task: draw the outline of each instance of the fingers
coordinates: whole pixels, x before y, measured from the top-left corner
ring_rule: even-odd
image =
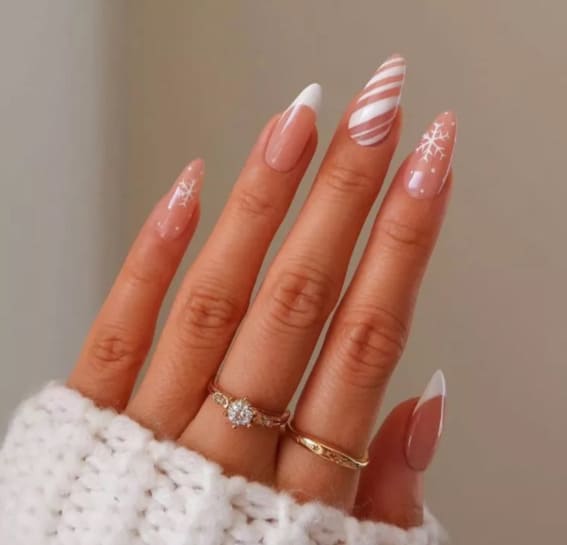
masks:
[[[379,213],[367,247],[353,281],[334,318],[322,351],[297,406],[294,426],[300,431],[336,445],[353,456],[361,456],[367,447],[386,384],[403,350],[416,297],[429,256],[434,246],[442,221],[449,194],[449,183],[445,183],[449,173],[455,134],[455,117],[447,112],[436,119],[416,149],[398,172]],[[307,476],[301,471],[294,471],[301,446],[290,444],[280,457],[282,479],[290,479],[289,486],[293,487],[295,480],[303,482]],[[344,486],[344,498],[352,498],[355,482],[354,475],[342,472],[333,494],[340,497],[340,487]],[[336,470],[323,462],[320,471],[329,477]],[[327,490],[312,490],[313,496],[328,494]]]
[[[69,385],[89,397],[100,406],[121,410],[127,403],[138,372],[151,345],[155,324],[163,298],[196,227],[199,216],[199,196],[203,175],[203,161],[195,160],[182,172],[171,190],[158,203],[141,230],[105,302],[88,335],[76,365],[68,381]]]
[[[314,183],[312,190],[296,222],[277,256],[225,362],[219,381],[222,387],[235,396],[246,396],[256,405],[272,412],[282,412],[294,394],[324,323],[337,302],[354,245],[361,228],[381,186],[398,140],[400,121],[396,115],[405,66],[403,59],[397,57],[385,63],[396,67],[398,86],[386,89],[385,99],[373,82],[363,93],[378,91],[369,99],[355,100],[341,121]],[[238,471],[257,479],[256,469],[270,452],[274,453],[277,446],[277,434],[256,428],[247,431],[246,436],[218,419],[219,434],[209,431],[204,438],[203,429],[211,430],[210,422],[216,423],[219,411],[210,398],[182,438],[190,447],[197,443],[205,453],[213,456],[226,467],[233,458],[241,460],[247,467],[239,466]],[[357,139],[362,132],[374,130],[374,124],[380,127],[379,137]]]
[[[430,464],[442,431],[444,407],[446,392],[444,377],[441,371],[437,371],[433,377],[419,400],[409,400],[397,406],[386,419],[372,443],[370,449],[370,464],[362,473],[354,511],[356,517],[385,522],[404,528],[411,528],[422,524],[424,508],[423,497],[423,472]]]
[[[294,226],[271,267],[261,290],[223,369],[222,383],[228,388],[254,395],[262,406],[278,411],[286,407],[298,384],[322,326],[337,301],[354,245],[368,213],[383,182],[399,138],[400,120],[396,116],[397,108],[400,92],[400,87],[388,90],[388,109],[371,110],[373,104],[363,106],[364,116],[358,116],[360,99],[356,100],[340,123],[317,176],[310,194]],[[378,118],[383,131],[380,140],[364,141],[364,145],[355,139],[350,126],[354,121],[368,118],[374,123]],[[395,61],[401,83],[406,66],[402,58],[396,57],[385,62],[386,66]],[[370,143],[380,143],[379,147],[368,147]],[[265,354],[270,354],[270,361],[266,362]]]
[[[315,84],[305,89],[283,115],[270,121],[254,147],[213,232],[201,253],[187,274],[176,298],[147,374],[139,390],[127,410],[128,414],[162,436],[177,437],[199,409],[206,394],[208,382],[215,375],[249,302],[250,296],[267,249],[289,206],[316,147],[316,114],[320,100],[320,87]]]

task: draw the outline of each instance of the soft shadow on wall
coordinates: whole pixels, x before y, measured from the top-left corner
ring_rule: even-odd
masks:
[[[3,15],[0,19],[0,63],[4,70],[0,87],[0,147],[3,153],[0,168],[3,196],[0,201],[2,228],[2,312],[0,330],[3,358],[0,386],[0,432],[2,436],[11,412],[20,399],[50,379],[65,377],[72,365],[87,329],[107,290],[121,260],[126,246],[123,234],[127,169],[126,141],[127,89],[126,35],[127,7],[124,1],[111,2],[62,0],[54,3],[28,3],[12,0],[3,4]]]

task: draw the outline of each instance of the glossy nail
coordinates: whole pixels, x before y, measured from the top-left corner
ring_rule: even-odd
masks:
[[[404,58],[395,54],[381,65],[363,89],[357,101],[348,123],[349,133],[352,139],[362,146],[368,146],[377,144],[384,140],[390,132],[393,123],[399,108],[406,69],[406,62]]]
[[[444,415],[444,408],[446,396],[446,382],[443,372],[438,369],[434,374],[417,404],[412,414],[408,428],[405,453],[408,465],[416,471],[423,471],[430,465],[442,432]]]
[[[273,130],[265,151],[265,161],[272,168],[281,172],[286,172],[292,169],[297,163],[302,154],[314,128],[322,99],[322,92],[320,84],[314,83],[305,88],[281,116]]]
[[[165,239],[174,239],[181,235],[188,226],[197,206],[204,175],[204,162],[200,159],[196,159],[189,164],[182,172],[171,189],[167,196],[162,199],[158,204],[155,211],[156,225],[157,230],[161,237]]]
[[[423,199],[434,197],[441,192],[450,171],[456,138],[456,115],[452,112],[444,112],[437,117],[423,136],[419,144],[407,163],[405,184],[408,192],[413,197]]]

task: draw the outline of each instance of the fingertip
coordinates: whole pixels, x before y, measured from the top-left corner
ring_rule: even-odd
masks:
[[[205,163],[204,158],[198,157],[194,159],[187,165],[186,170],[196,175],[201,178],[203,178],[205,174]]]
[[[421,525],[423,521],[423,474],[412,469],[407,463],[405,455],[406,436],[410,421],[418,400],[414,397],[397,405],[388,415],[369,447],[370,464],[362,474],[357,502],[356,514],[361,517],[393,524],[402,528],[409,528]]]

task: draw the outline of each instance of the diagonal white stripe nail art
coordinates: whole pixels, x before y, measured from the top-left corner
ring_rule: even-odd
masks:
[[[368,146],[381,142],[389,133],[399,107],[406,69],[406,63],[403,57],[397,55],[392,57],[380,66],[364,88],[362,93],[359,97],[348,122],[348,127],[351,138],[361,145]]]

